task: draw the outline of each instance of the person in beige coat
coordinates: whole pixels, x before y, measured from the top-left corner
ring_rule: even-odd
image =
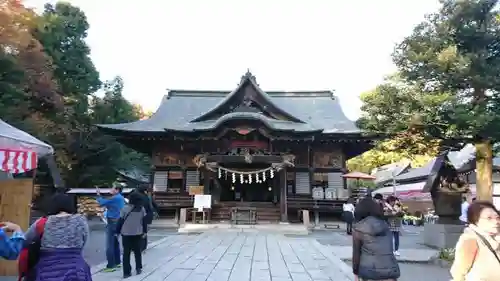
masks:
[[[468,225],[460,237],[455,249],[455,259],[450,271],[454,281],[496,281],[500,280],[500,247],[499,232],[500,222],[499,213],[495,206],[489,202],[483,201],[476,201],[469,206],[467,212],[467,219]]]

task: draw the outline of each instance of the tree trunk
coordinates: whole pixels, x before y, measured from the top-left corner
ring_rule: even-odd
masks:
[[[493,182],[492,178],[493,160],[492,145],[489,140],[483,140],[475,143],[476,153],[476,194],[478,200],[486,200],[492,202],[493,192]]]

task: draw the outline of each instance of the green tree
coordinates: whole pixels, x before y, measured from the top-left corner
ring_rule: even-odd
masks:
[[[425,151],[421,151],[425,154],[413,154],[411,149],[406,150],[402,144],[398,142],[398,137],[394,140],[384,141],[379,143],[371,150],[351,159],[347,161],[347,166],[350,171],[358,171],[366,173],[370,173],[376,168],[389,164],[407,160],[411,162],[412,167],[419,167],[423,166],[434,157],[437,155],[437,145],[431,143],[429,148]],[[422,138],[420,144],[424,145],[428,142],[423,139]]]
[[[68,3],[61,2],[54,5],[46,4],[44,12],[37,21],[38,25],[32,32],[34,37],[42,44],[46,53],[52,60],[54,67],[54,77],[60,87],[62,96],[64,96],[64,111],[53,118],[58,127],[57,135],[52,137],[51,143],[56,149],[56,154],[59,166],[63,168],[64,177],[69,187],[87,187],[103,184],[110,184],[116,180],[115,168],[126,168],[133,162],[141,164],[147,162],[146,158],[127,149],[113,139],[98,132],[93,125],[97,123],[117,123],[134,121],[139,119],[136,108],[122,97],[123,83],[122,79],[118,77],[103,84],[100,80],[99,75],[90,57],[90,49],[85,41],[89,25],[83,11]],[[102,89],[104,97],[100,98],[95,95]]]
[[[88,172],[82,170],[82,147],[89,145],[87,137],[92,123],[89,113],[89,100],[92,94],[100,88],[101,82],[97,71],[90,57],[90,49],[85,41],[89,26],[85,14],[78,8],[66,3],[57,3],[56,5],[46,4],[43,14],[38,17],[36,27],[32,29],[32,34],[42,45],[45,52],[52,62],[54,67],[54,78],[59,86],[61,94],[64,98],[64,110],[53,116],[52,120],[58,126],[49,141],[55,148],[57,162],[61,168],[68,186],[77,187],[81,181],[78,176],[88,176]]]
[[[448,101],[450,96],[446,94],[437,95],[429,95],[402,81],[398,75],[394,75],[373,90],[362,94],[360,98],[363,102],[361,118],[357,122],[360,127],[368,131],[383,134],[389,136],[389,140],[379,142],[372,150],[352,159],[348,163],[349,169],[368,172],[377,167],[406,159],[412,162],[412,166],[417,167],[423,165],[433,157],[437,155],[441,142],[428,135],[421,125],[422,121],[431,124],[435,123],[438,117],[433,109]]]
[[[433,97],[442,93],[451,93],[451,98],[441,105],[429,108],[427,113],[416,116],[423,119],[415,121],[430,135],[440,139],[453,140],[458,143],[471,142],[475,144],[477,153],[476,161],[478,193],[478,198],[492,201],[492,143],[499,140],[500,134],[499,94],[500,84],[500,29],[498,1],[488,0],[441,0],[441,7],[438,12],[430,15],[420,24],[397,47],[393,55],[394,60],[402,76],[409,82],[426,92],[426,97]]]
[[[46,140],[47,133],[53,124],[50,120],[52,113],[62,110],[62,98],[56,83],[53,78],[53,70],[50,58],[45,54],[41,45],[29,31],[35,26],[37,15],[14,0],[1,0],[0,5],[0,117],[7,122],[40,138]]]

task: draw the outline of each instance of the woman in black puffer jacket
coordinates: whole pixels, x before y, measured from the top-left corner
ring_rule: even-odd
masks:
[[[393,237],[388,225],[384,218],[383,211],[377,202],[370,198],[365,198],[359,202],[355,210],[355,216],[358,221],[354,226],[353,237],[353,255],[352,260],[353,268],[353,272],[357,280],[370,281],[374,280],[383,281],[396,281],[400,276],[400,270],[396,259],[393,252]]]

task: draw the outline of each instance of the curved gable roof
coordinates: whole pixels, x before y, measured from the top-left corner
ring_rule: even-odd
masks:
[[[286,117],[290,121],[301,123],[306,123],[292,114],[283,109],[278,105],[276,105],[268,95],[268,94],[263,91],[256,82],[255,77],[248,71],[242,78],[241,82],[236,89],[231,92],[214,107],[205,113],[191,121],[192,122],[196,122],[205,121],[209,119],[219,111],[223,109],[232,100],[238,95],[242,95],[246,87],[251,87],[260,98],[264,100],[266,107],[272,107],[271,111],[274,111],[281,115]]]

